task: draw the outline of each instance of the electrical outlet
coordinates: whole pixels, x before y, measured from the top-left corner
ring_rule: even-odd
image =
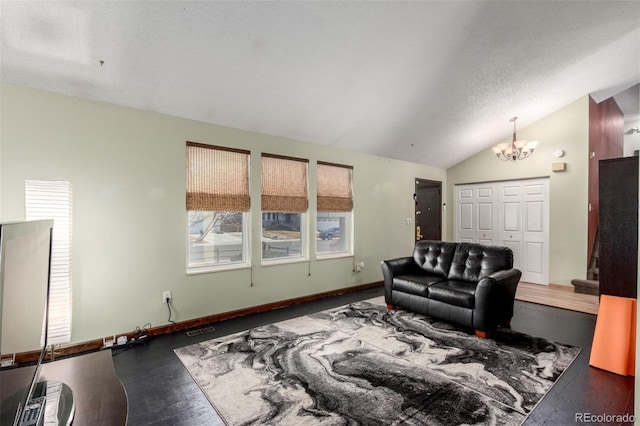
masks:
[[[3,358],[2,357],[0,364],[2,368],[12,366],[15,362],[15,354],[11,354],[13,355],[10,358],[8,355]]]
[[[167,303],[171,301],[172,297],[171,291],[163,291],[163,303]]]

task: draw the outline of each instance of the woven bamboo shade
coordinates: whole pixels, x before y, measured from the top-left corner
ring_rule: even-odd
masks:
[[[287,212],[302,213],[308,211],[308,195],[307,172],[308,160],[285,157],[274,156],[267,154],[263,154],[262,159],[262,211],[277,212]]]
[[[226,148],[187,142],[187,198],[186,203],[188,211],[208,211],[245,212],[250,210],[249,183],[249,151],[235,150]]]
[[[317,211],[324,212],[349,212],[353,210],[352,187],[352,167],[318,162],[317,167]]]

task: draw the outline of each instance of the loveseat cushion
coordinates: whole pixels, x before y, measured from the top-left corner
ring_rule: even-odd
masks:
[[[413,256],[416,264],[422,268],[426,272],[443,277],[447,277],[456,251],[456,243],[428,240],[421,240],[415,244]]]
[[[430,275],[401,275],[393,278],[393,290],[421,296],[428,297],[428,290],[430,285],[442,281],[442,277]]]
[[[467,282],[468,281],[449,280],[436,283],[429,287],[429,298],[435,300],[452,305],[473,309],[475,305],[475,292],[477,283]]]
[[[513,254],[510,248],[495,246],[486,246],[478,244],[466,243],[458,243],[449,271],[448,278],[454,280],[462,280],[476,283],[486,277],[499,270],[511,269],[513,266]]]

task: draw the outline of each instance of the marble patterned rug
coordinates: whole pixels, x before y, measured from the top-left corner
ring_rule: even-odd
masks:
[[[389,311],[380,297],[198,343],[174,351],[226,423],[232,425],[520,425],[531,411],[578,355],[580,349],[506,330],[497,331],[494,339],[480,339],[466,330],[431,318],[401,310]]]

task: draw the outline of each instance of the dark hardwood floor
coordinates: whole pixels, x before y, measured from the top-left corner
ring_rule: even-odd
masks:
[[[215,332],[189,338],[183,331],[155,337],[146,344],[133,348],[114,351],[113,359],[116,371],[126,390],[129,404],[128,424],[136,426],[147,425],[220,425],[224,424],[174,353],[172,349],[224,335],[365,299],[383,295],[383,287],[362,291],[314,301],[281,309],[224,321],[214,324]],[[588,366],[589,357],[596,317],[593,315],[525,302],[516,301],[515,314],[511,324],[513,330],[583,348],[580,355],[531,414],[523,425],[565,425],[586,424],[576,420],[576,413],[589,413],[593,415],[617,415],[632,414],[634,401],[633,395],[634,381],[633,377],[624,377]],[[628,424],[607,422],[602,424]]]

